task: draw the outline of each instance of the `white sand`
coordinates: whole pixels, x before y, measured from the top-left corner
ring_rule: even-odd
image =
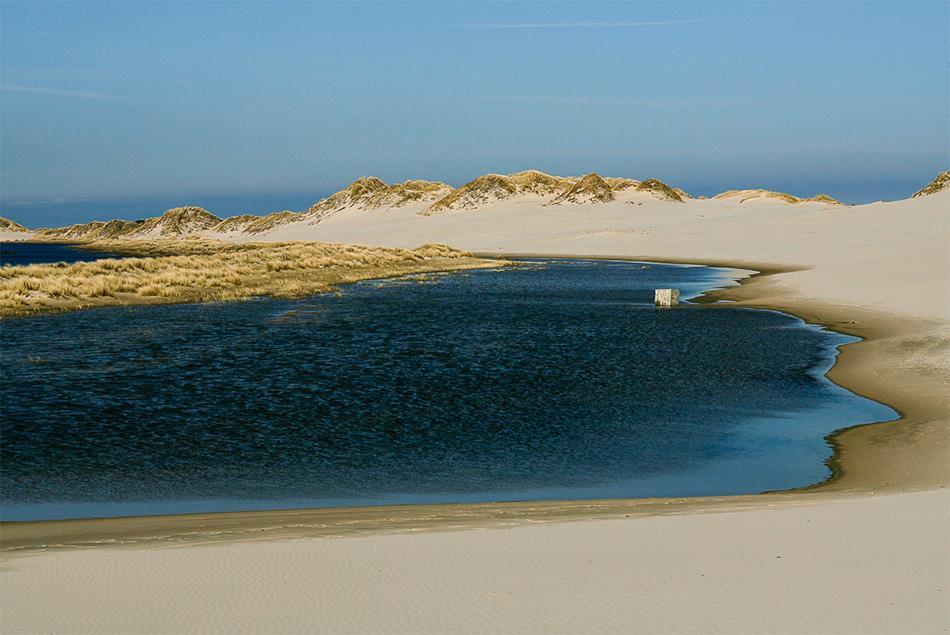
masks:
[[[23,241],[33,239],[33,232],[5,231],[0,230],[0,241],[7,242]]]
[[[842,500],[748,511],[576,522],[505,529],[204,546],[158,550],[96,550],[44,554],[11,560],[2,576],[2,632],[416,632],[439,633],[477,632],[758,633],[940,633],[949,630],[948,585],[950,559],[934,555],[933,546],[946,547],[950,493],[943,491]]]
[[[929,196],[887,203],[837,207],[814,203],[792,205],[776,201],[692,200],[679,204],[659,201],[641,193],[618,193],[618,201],[602,204],[543,206],[535,199],[496,202],[473,211],[458,211],[418,217],[415,206],[389,210],[344,210],[315,225],[300,223],[285,225],[270,233],[255,236],[254,240],[315,240],[411,247],[436,240],[467,250],[491,252],[604,255],[685,259],[697,262],[743,261],[814,268],[778,277],[789,290],[804,297],[947,320],[950,315],[950,190]]]

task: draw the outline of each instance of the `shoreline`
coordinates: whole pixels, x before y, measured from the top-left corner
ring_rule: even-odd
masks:
[[[718,301],[730,301],[728,306],[773,310],[794,316],[804,321],[861,340],[839,346],[836,361],[825,375],[833,383],[852,393],[889,407],[897,413],[897,418],[882,422],[852,425],[832,432],[825,438],[834,451],[827,463],[832,472],[827,479],[807,486],[755,495],[776,494],[792,495],[807,492],[848,492],[874,494],[885,490],[910,491],[950,487],[950,423],[950,385],[924,368],[909,368],[898,354],[929,354],[928,346],[947,326],[939,320],[911,317],[800,297],[793,288],[784,289],[773,278],[778,275],[806,270],[810,267],[781,264],[764,264],[746,260],[690,259],[651,256],[591,255],[473,252],[478,257],[554,257],[636,261],[732,268],[754,271],[734,286],[709,290],[690,301],[715,307]],[[896,446],[904,450],[899,457],[888,457]],[[926,460],[912,460],[906,452],[926,456]],[[912,441],[913,450],[907,448],[907,441]],[[872,463],[884,464],[874,469]]]
[[[34,553],[41,550],[109,546],[150,547],[275,540],[280,539],[487,528],[580,520],[744,510],[792,505],[808,505],[833,498],[945,488],[950,480],[950,468],[945,459],[950,449],[946,411],[947,392],[941,379],[923,368],[906,367],[906,356],[927,348],[928,335],[946,328],[938,320],[910,319],[885,313],[801,299],[782,291],[772,278],[804,267],[766,265],[745,261],[700,262],[669,258],[478,252],[475,257],[515,258],[524,257],[603,259],[727,267],[756,271],[733,286],[709,290],[692,301],[704,302],[730,300],[730,306],[777,310],[862,340],[841,346],[834,365],[826,374],[829,380],[849,391],[891,407],[899,414],[898,419],[843,428],[826,437],[834,452],[827,464],[832,472],[827,480],[799,488],[759,494],[673,498],[544,501],[295,509],[0,523],[0,549],[5,555]]]

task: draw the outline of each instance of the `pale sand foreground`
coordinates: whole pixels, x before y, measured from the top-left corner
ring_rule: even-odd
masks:
[[[717,201],[542,207],[524,202],[424,218],[410,210],[348,211],[311,226],[288,225],[255,240],[318,240],[408,246],[437,241],[481,252],[593,255],[739,265],[772,272],[717,295],[748,305],[779,308],[868,339],[845,347],[829,377],[853,390],[892,405],[904,415],[902,421],[851,429],[835,437],[837,479],[811,490],[735,499],[598,504],[522,504],[505,508],[517,526],[506,529],[440,533],[191,546],[204,542],[325,534],[324,514],[261,513],[229,516],[3,526],[4,549],[117,541],[133,546],[7,556],[1,579],[0,630],[323,631],[939,632],[950,631],[950,516],[947,374],[950,345],[950,191],[918,199],[845,208]],[[498,505],[441,511],[434,507],[332,512],[334,528],[353,526],[352,532],[494,526]],[[527,527],[538,520],[561,520],[586,515],[598,519]],[[164,541],[178,545],[164,550],[153,549]]]
[[[932,550],[944,541],[950,492],[938,491],[770,507],[747,511],[572,522],[492,530],[286,541],[143,550],[131,549],[54,552],[11,560],[2,576],[2,632],[416,632],[439,633],[473,632],[766,633],[940,633],[950,628],[947,599],[948,558]]]

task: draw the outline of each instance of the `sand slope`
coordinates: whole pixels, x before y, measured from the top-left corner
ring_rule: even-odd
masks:
[[[292,223],[256,236],[254,240],[313,240],[407,247],[438,241],[471,251],[514,253],[610,255],[688,260],[763,263],[818,271],[801,271],[780,276],[790,292],[812,299],[945,319],[950,315],[950,189],[917,198],[855,206],[830,205],[818,202],[789,203],[771,199],[689,199],[682,203],[659,200],[642,192],[623,190],[612,202],[582,205],[545,205],[529,198],[497,201],[471,210],[450,211],[422,217],[412,209],[342,211],[315,224]]]
[[[0,229],[0,242],[7,242],[24,241],[32,239],[34,235],[33,232],[27,231],[12,231]]]
[[[99,550],[44,554],[11,561],[2,575],[2,632],[414,632],[437,633],[487,632],[744,633],[940,633],[950,628],[947,583],[950,561],[933,553],[932,546],[944,543],[950,493],[939,491],[746,511],[577,522],[505,529],[207,546],[161,550]]]

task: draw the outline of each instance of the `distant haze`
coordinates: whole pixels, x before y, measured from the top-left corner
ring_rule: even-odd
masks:
[[[532,168],[563,176],[589,172],[642,179],[657,178],[697,195],[753,186],[810,196],[821,192],[851,203],[908,197],[950,164],[949,2],[789,3],[444,3],[438,2],[350,3],[6,3],[0,4],[0,213],[32,227],[101,219],[151,217],[172,206],[195,203],[221,216],[303,208],[365,174],[391,181],[422,178],[459,185],[489,171],[506,173]]]
[[[31,220],[21,221],[32,228],[52,227],[95,220],[109,220],[113,219],[134,220],[157,216],[166,210],[175,207],[192,205],[206,208],[222,218],[246,213],[255,214],[265,214],[272,211],[293,210],[306,210],[313,202],[333,192],[295,193],[271,193],[253,194],[171,193],[163,195],[93,199],[5,202],[0,216]]]

